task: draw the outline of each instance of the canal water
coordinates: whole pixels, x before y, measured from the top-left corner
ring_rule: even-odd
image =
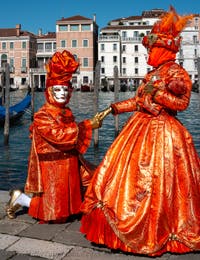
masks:
[[[14,188],[20,188],[24,186],[27,174],[27,166],[30,146],[31,142],[29,138],[29,127],[31,123],[31,109],[28,109],[18,123],[10,128],[9,145],[5,147],[4,143],[3,128],[0,128],[0,190],[6,190]],[[99,147],[95,149],[93,139],[88,150],[84,157],[93,163],[98,164],[102,159],[105,153],[115,137],[114,117],[110,115],[105,118],[102,127],[98,130],[99,140]],[[192,93],[189,108],[185,111],[178,114],[179,119],[192,134],[195,146],[200,156],[200,94],[196,93]],[[94,114],[94,92],[74,92],[69,104],[72,110],[77,122],[79,122],[87,118],[91,118]],[[104,109],[114,101],[114,92],[99,92],[99,111]],[[25,97],[26,91],[19,90],[11,93],[11,104],[13,104]],[[35,112],[39,109],[44,102],[44,92],[35,92]],[[119,116],[119,129],[121,129],[123,125],[129,117],[131,113],[125,113],[120,115]],[[123,100],[133,96],[135,92],[119,92],[119,100]]]

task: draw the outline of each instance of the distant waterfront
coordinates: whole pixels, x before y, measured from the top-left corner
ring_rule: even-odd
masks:
[[[29,127],[31,123],[31,111],[29,110],[23,117],[19,124],[11,127],[10,130],[9,146],[4,146],[3,141],[3,128],[0,129],[0,147],[1,151],[0,156],[0,190],[6,190],[15,187],[23,187],[26,178],[27,170],[27,165],[30,145],[29,132]],[[114,117],[110,114],[104,121],[102,126],[99,130],[99,147],[94,149],[93,140],[85,156],[85,158],[94,163],[97,164],[101,161],[106,151],[115,138],[114,123]],[[178,114],[180,120],[190,132],[193,137],[196,148],[200,156],[200,94],[196,93],[192,93],[190,105],[187,110]],[[70,102],[70,106],[76,118],[78,123],[86,118],[91,118],[93,115],[94,103],[93,92],[74,92]],[[99,111],[105,108],[114,101],[114,92],[99,92]],[[35,92],[35,111],[37,111],[44,101],[44,93],[40,92]],[[25,91],[20,91],[20,90],[15,93],[10,93],[13,95],[12,100],[13,103],[20,99],[25,95]],[[129,117],[131,113],[126,113],[119,116],[119,123],[120,129]],[[127,99],[133,96],[135,92],[121,92],[119,95],[119,100]]]

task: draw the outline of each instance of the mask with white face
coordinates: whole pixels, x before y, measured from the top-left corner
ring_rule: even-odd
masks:
[[[60,104],[66,103],[66,102],[69,98],[69,93],[68,89],[69,90],[68,86],[58,85],[54,85],[53,88],[53,96],[56,102],[58,102]]]

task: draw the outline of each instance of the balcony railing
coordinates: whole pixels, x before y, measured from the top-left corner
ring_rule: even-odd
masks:
[[[136,42],[141,43],[142,39],[142,37],[122,37],[122,42]]]
[[[108,41],[112,40],[113,42],[113,40],[118,41],[120,40],[120,37],[119,36],[111,35],[107,36],[109,35],[100,35],[99,38],[100,41]]]

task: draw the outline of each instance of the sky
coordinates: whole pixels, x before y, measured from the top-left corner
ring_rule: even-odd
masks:
[[[196,14],[200,14],[200,5],[199,0],[170,0],[172,1],[164,0],[69,0],[35,0],[31,1],[23,0],[10,1],[1,1],[0,28],[15,28],[16,24],[21,24],[21,29],[27,31],[37,34],[40,28],[43,33],[52,32],[56,32],[56,21],[62,19],[62,17],[67,18],[72,16],[79,15],[92,19],[95,13],[96,17],[96,21],[100,29],[106,26],[109,21],[124,17],[141,15],[143,11],[158,8],[164,9],[165,11],[169,10],[169,6],[172,5],[180,15],[193,13]]]

